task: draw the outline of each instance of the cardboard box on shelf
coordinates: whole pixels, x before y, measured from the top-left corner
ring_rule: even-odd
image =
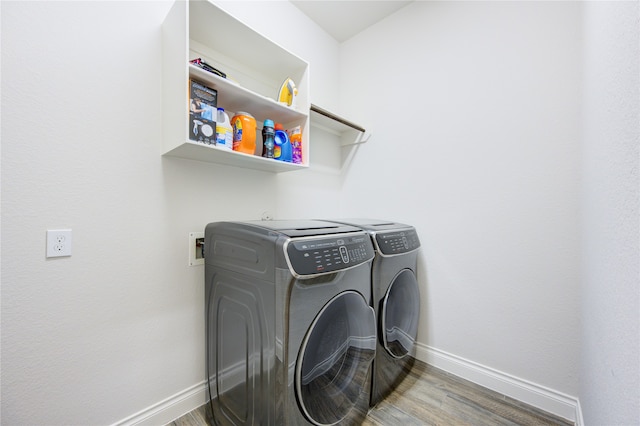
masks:
[[[215,145],[216,141],[216,127],[217,105],[217,91],[195,80],[189,80],[190,94],[190,99],[189,130],[190,134],[189,139],[198,142]]]

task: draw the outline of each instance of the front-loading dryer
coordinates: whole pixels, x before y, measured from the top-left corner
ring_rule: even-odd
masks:
[[[371,277],[373,307],[376,313],[378,332],[377,348],[373,368],[372,387],[370,404],[371,408],[391,393],[406,376],[413,365],[415,356],[414,347],[417,334],[420,310],[420,294],[417,279],[417,259],[420,243],[416,229],[412,226],[395,222],[366,219],[342,219],[335,222],[356,226],[365,230],[370,234],[376,253],[372,264]]]
[[[356,227],[320,221],[257,221],[253,222],[218,222],[208,224],[205,229],[205,277],[207,373],[213,425],[361,425],[369,407],[371,375],[370,369],[376,350],[376,324],[371,302],[370,271],[374,250],[369,235]]]

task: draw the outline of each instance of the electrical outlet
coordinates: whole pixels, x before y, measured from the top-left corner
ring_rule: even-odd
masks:
[[[204,265],[204,232],[190,232],[189,235],[189,266]]]
[[[62,229],[58,230],[48,230],[47,234],[46,258],[55,257],[71,256],[72,252],[71,250],[72,246],[72,229]]]

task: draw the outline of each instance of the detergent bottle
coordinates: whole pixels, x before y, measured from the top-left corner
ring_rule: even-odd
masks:
[[[274,140],[275,144],[274,151],[274,159],[287,162],[292,162],[292,148],[287,133],[283,130],[283,126],[279,123],[275,123],[275,135]]]
[[[263,123],[262,135],[263,139],[263,144],[262,157],[269,158],[274,158],[274,138],[275,134],[274,127],[274,122],[269,119],[265,119]]]
[[[253,155],[256,149],[256,119],[247,112],[237,112],[232,119],[231,123],[233,130],[233,150]]]
[[[297,126],[290,130],[289,135],[290,142],[292,147],[292,162],[296,164],[303,164],[302,151],[302,131],[300,126]]]
[[[216,145],[219,147],[229,149],[233,149],[233,131],[230,120],[228,115],[223,108],[217,108],[216,133]]]

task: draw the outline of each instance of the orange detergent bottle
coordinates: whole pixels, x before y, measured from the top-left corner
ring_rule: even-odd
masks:
[[[247,112],[237,112],[231,120],[231,125],[233,129],[233,150],[253,155],[256,149],[256,119]]]

